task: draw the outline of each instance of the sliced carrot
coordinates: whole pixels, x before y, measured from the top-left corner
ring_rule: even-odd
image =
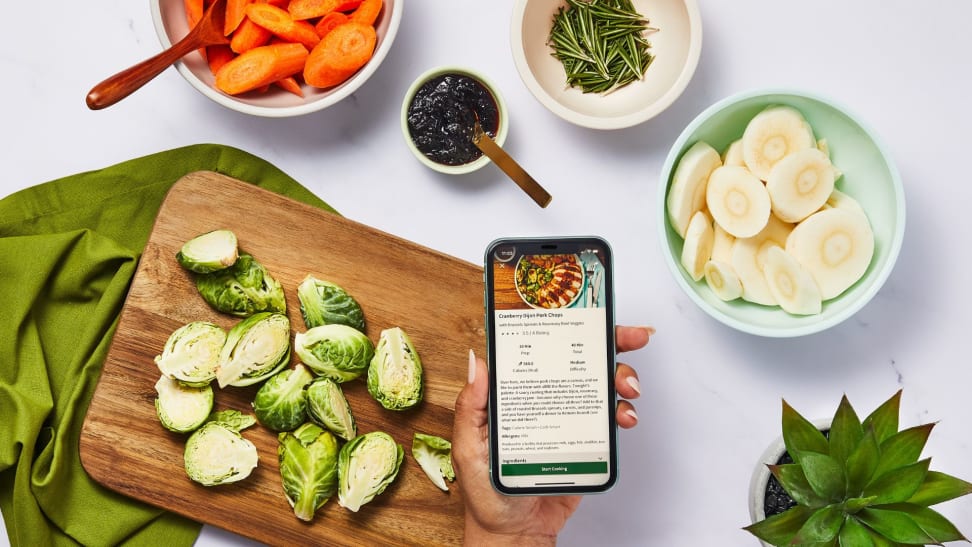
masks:
[[[359,6],[350,16],[353,21],[373,25],[382,9],[383,4],[383,0],[363,0]]]
[[[294,76],[283,78],[274,82],[274,84],[283,89],[300,97],[304,96],[301,86]]]
[[[233,51],[240,54],[250,50],[267,44],[272,36],[271,32],[263,27],[255,23],[246,16],[243,21],[233,34],[230,45]]]
[[[310,85],[323,88],[331,87],[344,82],[371,59],[374,53],[377,37],[374,27],[368,24],[350,21],[331,30],[311,52],[307,59],[303,74],[305,82]]]
[[[308,49],[299,43],[280,43],[254,48],[240,55],[224,65],[215,75],[215,84],[218,89],[230,95],[236,95],[266,86],[276,81],[298,73],[302,70],[308,57]]]
[[[220,45],[206,46],[206,56],[211,72],[215,75],[220,68],[235,57],[236,55],[232,50],[229,45],[221,44]]]
[[[184,4],[186,13],[188,28],[191,29],[195,27],[201,19],[204,13],[204,9],[203,0],[184,0]]]
[[[297,20],[305,20],[323,16],[332,12],[344,12],[354,10],[361,4],[362,0],[291,0],[288,10],[293,18]]]
[[[320,39],[312,25],[305,21],[297,21],[292,18],[287,10],[268,4],[251,4],[246,9],[247,17],[255,23],[263,27],[276,35],[288,41],[302,43],[308,50],[312,49],[319,43]]]
[[[335,11],[327,14],[320,18],[315,27],[316,32],[322,39],[335,27],[348,21],[349,17],[342,12]]]
[[[253,0],[227,0],[225,11],[224,34],[229,37],[239,26],[243,21],[245,14],[245,8]]]

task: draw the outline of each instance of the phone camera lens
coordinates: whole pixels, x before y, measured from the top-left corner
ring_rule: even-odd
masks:
[[[499,262],[508,262],[512,260],[515,256],[516,250],[514,246],[503,246],[498,248],[494,252],[494,258]]]

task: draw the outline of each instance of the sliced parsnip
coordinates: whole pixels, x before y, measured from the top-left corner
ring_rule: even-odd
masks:
[[[856,200],[847,194],[840,191],[841,190],[834,189],[823,207],[824,209],[833,208],[837,208],[846,210],[866,216],[864,209]]]
[[[770,171],[766,186],[771,202],[772,211],[784,222],[799,222],[822,207],[834,189],[835,171],[828,157],[822,152],[814,148],[807,148],[790,154],[776,163]]]
[[[742,298],[747,301],[764,305],[773,305],[778,304],[768,288],[763,273],[768,249],[774,246],[784,247],[794,225],[783,222],[771,215],[766,227],[756,236],[749,238],[737,238],[733,246],[731,260],[732,266],[743,286]]]
[[[758,113],[747,125],[742,138],[743,154],[746,165],[755,176],[762,180],[766,181],[772,167],[787,155],[798,150],[817,147],[811,128],[801,113],[794,108],[782,105],[769,107]]]
[[[732,247],[736,238],[727,232],[719,225],[715,222],[714,227],[714,239],[712,253],[712,260],[722,261],[727,263],[731,261]]]
[[[713,218],[726,232],[738,238],[744,238],[754,236],[764,228],[770,215],[771,205],[769,196],[763,183],[745,168],[737,166],[723,166],[714,170],[710,176],[706,191],[706,203]]]
[[[839,295],[859,280],[865,273],[874,254],[874,236],[866,216],[840,208],[828,208],[815,213],[796,226],[788,237],[785,248],[793,257],[809,271],[820,288],[823,300],[828,300]]]
[[[694,281],[699,281],[704,275],[704,267],[711,257],[714,236],[711,218],[705,212],[699,211],[693,215],[686,233],[681,255],[681,264]]]
[[[717,151],[710,144],[700,140],[687,150],[680,159],[675,169],[667,198],[667,211],[670,224],[680,236],[684,238],[693,214],[705,208],[706,188],[708,179],[713,170],[721,165],[721,160]]]
[[[716,260],[711,260],[705,264],[704,271],[704,275],[706,282],[715,295],[722,300],[727,301],[734,300],[742,296],[743,288],[742,284],[731,265],[725,262]]]
[[[825,154],[829,160],[830,156],[830,150],[829,143],[826,138],[821,138],[817,140],[816,145],[817,149]]]
[[[742,145],[742,139],[738,139],[730,144],[722,154],[722,161],[723,165],[734,166],[739,166],[746,167],[745,160],[743,156]]]
[[[794,258],[782,248],[775,245],[768,249],[763,273],[768,287],[774,298],[784,311],[794,315],[811,315],[820,313],[822,309],[822,299],[820,290],[810,273]]]

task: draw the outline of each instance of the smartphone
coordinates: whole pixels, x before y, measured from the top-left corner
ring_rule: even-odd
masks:
[[[612,261],[610,244],[598,237],[567,237],[563,238],[503,238],[490,243],[485,254],[485,298],[489,379],[489,415],[490,475],[495,490],[508,495],[575,494],[603,492],[612,487],[618,476],[615,375],[615,342]]]

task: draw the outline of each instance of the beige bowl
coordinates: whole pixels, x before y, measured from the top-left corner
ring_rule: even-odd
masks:
[[[655,58],[642,81],[633,83],[606,95],[584,93],[578,89],[568,87],[562,63],[551,55],[552,49],[547,43],[554,16],[565,1],[516,0],[511,23],[511,45],[514,61],[521,78],[536,99],[553,113],[574,124],[595,129],[614,129],[632,126],[650,119],[669,107],[681,94],[694,74],[701,51],[702,29],[700,13],[695,0],[632,0],[636,10],[660,31],[648,35]]]
[[[364,84],[377,69],[391,48],[402,18],[403,0],[384,0],[382,11],[375,23],[377,38],[376,50],[371,60],[351,78],[340,85],[325,89],[304,86],[304,97],[299,97],[284,90],[273,88],[263,93],[252,92],[238,96],[228,95],[214,88],[214,78],[204,58],[197,52],[190,53],[176,64],[177,70],[191,85],[204,95],[223,106],[247,114],[266,117],[291,117],[318,111],[334,104],[351,94]],[[163,48],[167,48],[188,34],[188,29],[183,0],[150,0],[150,7],[157,34]]]

